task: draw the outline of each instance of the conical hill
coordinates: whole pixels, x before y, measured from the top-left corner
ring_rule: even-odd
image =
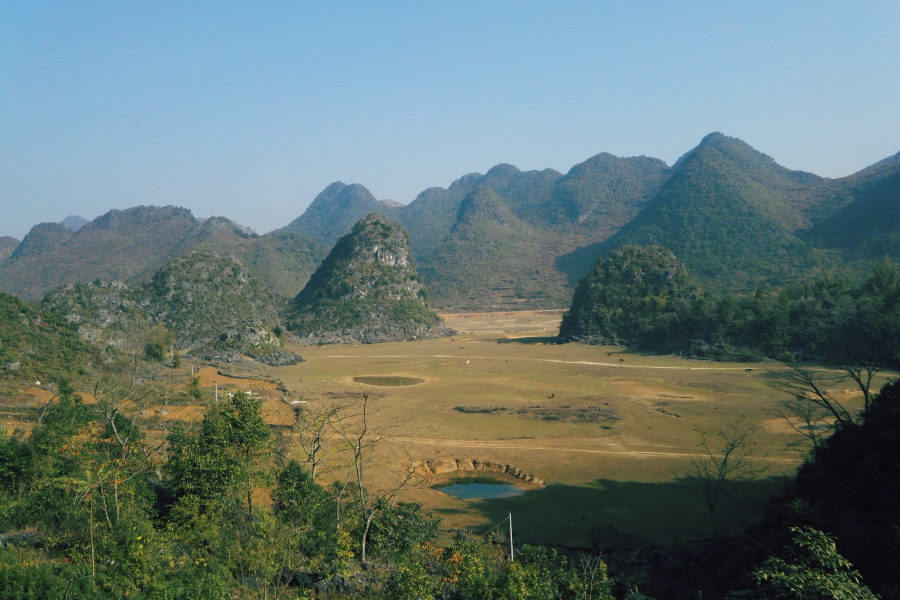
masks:
[[[409,247],[409,236],[399,225],[381,215],[371,213],[356,223],[348,234],[340,238],[330,253],[311,277],[306,286],[294,299],[287,319],[287,327],[305,342],[318,344],[333,343],[370,343],[439,337],[448,333],[441,320],[429,307],[427,291],[414,266]]]
[[[738,288],[752,287],[760,283],[780,284],[801,273],[807,273],[816,267],[816,256],[793,233],[804,225],[804,216],[793,204],[786,190],[772,182],[791,182],[790,175],[803,180],[805,175],[785,170],[781,172],[776,164],[746,152],[725,154],[712,143],[702,143],[676,164],[675,173],[646,207],[616,234],[598,246],[596,255],[603,256],[615,248],[630,245],[660,245],[671,249],[700,278]],[[747,150],[732,142],[724,150]]]

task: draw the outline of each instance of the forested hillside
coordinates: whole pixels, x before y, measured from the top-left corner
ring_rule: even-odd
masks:
[[[804,224],[803,214],[794,208],[787,192],[781,185],[786,178],[765,167],[773,167],[760,155],[754,162],[743,153],[735,160],[710,143],[703,143],[680,161],[673,176],[639,215],[616,234],[597,247],[597,256],[603,256],[618,246],[655,244],[671,248],[700,278],[738,289],[765,282],[779,284],[801,273],[806,276],[820,266],[823,259],[793,234]]]
[[[21,381],[32,382],[37,378],[55,380],[68,374],[85,370],[105,362],[101,350],[80,337],[77,328],[60,315],[44,310],[39,306],[0,292],[0,385],[21,385]]]
[[[601,344],[618,343],[652,351],[731,360],[757,360],[767,357],[789,362],[815,360],[840,364],[847,361],[876,365],[878,369],[900,366],[900,267],[888,261],[873,263],[866,280],[835,278],[827,274],[808,282],[745,293],[725,293],[700,283],[672,252],[665,248],[628,246],[613,251],[608,258],[599,261],[590,274],[579,283],[570,309],[564,315],[560,331],[560,340],[578,340]]]
[[[846,178],[834,181],[819,192],[823,202],[840,209],[820,220],[802,236],[816,245],[837,250],[848,260],[873,260],[889,255],[893,257],[900,257],[900,158],[895,157],[888,161]]]

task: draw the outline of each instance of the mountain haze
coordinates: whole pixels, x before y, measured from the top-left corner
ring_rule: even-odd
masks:
[[[70,215],[61,221],[60,223],[72,231],[75,232],[79,231],[82,227],[90,222],[90,221],[82,217],[75,215]]]
[[[20,241],[10,236],[2,236],[0,239],[0,263],[11,256],[19,245]]]
[[[264,238],[246,233],[232,222],[220,217],[198,222],[186,208],[141,206],[125,210],[113,210],[92,221],[74,233],[62,224],[46,223],[35,226],[7,260],[0,262],[0,290],[33,300],[40,300],[47,291],[65,284],[92,281],[97,278],[135,284],[146,281],[167,261],[193,250],[208,250],[237,256],[256,269],[273,293],[287,297],[296,294],[326,252],[321,246],[294,233]]]

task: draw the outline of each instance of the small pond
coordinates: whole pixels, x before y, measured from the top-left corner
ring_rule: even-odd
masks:
[[[425,382],[424,379],[419,378],[396,376],[358,376],[353,378],[353,381],[362,384],[376,386],[386,386],[395,387],[417,385]]]
[[[440,491],[459,499],[482,499],[503,498],[521,495],[525,490],[517,486],[511,484],[489,483],[467,483],[465,484],[455,484],[448,487],[436,488]]]

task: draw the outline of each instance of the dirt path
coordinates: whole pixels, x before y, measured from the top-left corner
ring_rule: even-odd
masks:
[[[676,452],[642,451],[614,450],[601,450],[595,449],[514,444],[504,441],[498,441],[448,440],[432,438],[398,437],[391,437],[392,441],[422,445],[461,448],[511,449],[516,450],[552,451],[627,456],[639,458],[648,457],[671,457],[686,458],[698,453]],[[790,464],[797,463],[796,459],[765,457],[765,461]]]
[[[598,366],[618,368],[671,370],[706,371],[746,371],[747,367],[697,367],[663,366],[630,365],[619,363],[608,363],[584,361],[569,361],[554,359],[545,359],[522,357],[455,355],[380,355],[376,358],[400,358],[405,359],[420,358],[443,358],[491,360],[516,360],[579,365]],[[320,358],[354,359],[369,358],[368,356],[344,355],[324,355]]]

